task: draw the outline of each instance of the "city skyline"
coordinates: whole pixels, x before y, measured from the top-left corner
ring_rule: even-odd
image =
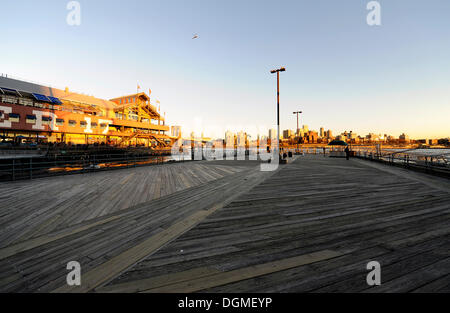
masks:
[[[351,139],[366,139],[375,138],[375,141],[381,141],[391,139],[397,140],[399,139],[415,141],[436,139],[450,139],[450,136],[440,137],[441,138],[414,137],[410,137],[407,133],[403,132],[398,136],[385,132],[378,133],[374,132],[362,133],[358,133],[351,130],[346,130],[342,132],[335,132],[334,130],[322,127],[317,130],[313,129],[309,129],[309,125],[299,125],[299,135],[302,136],[310,132],[317,133],[317,138],[325,138],[332,139],[347,135],[351,135]],[[251,137],[255,140],[259,138],[276,138],[276,128],[271,128],[261,132],[253,133],[247,133],[244,129],[236,130],[226,130],[222,136],[211,136],[203,131],[200,134],[193,131],[189,133],[183,133],[182,126],[175,125],[170,128],[172,129],[172,136],[178,136],[183,139],[196,138],[202,137],[211,139],[211,141],[222,140],[228,141],[231,136],[235,137],[239,134],[244,134]],[[280,139],[287,139],[297,137],[295,129],[280,129]],[[174,131],[176,128],[176,134]]]
[[[80,26],[66,25],[66,3],[58,1],[41,1],[37,3],[22,0],[4,3],[4,9],[11,13],[4,17],[4,29],[8,35],[4,40],[5,46],[14,45],[17,49],[1,51],[0,72],[30,80],[81,91],[106,100],[117,94],[131,94],[138,84],[145,90],[152,89],[151,99],[161,101],[161,111],[166,112],[168,125],[181,125],[189,133],[195,129],[198,120],[202,120],[205,135],[220,137],[230,124],[243,128],[249,125],[265,125],[269,128],[276,124],[275,78],[268,73],[273,67],[286,66],[286,72],[281,75],[281,129],[295,129],[296,120],[291,111],[302,110],[300,121],[315,130],[326,124],[337,133],[352,130],[357,133],[387,133],[397,136],[405,132],[413,138],[441,138],[450,136],[450,124],[447,120],[450,113],[449,59],[450,43],[442,38],[450,38],[450,22],[446,16],[450,3],[435,0],[432,5],[418,1],[382,2],[382,26],[371,27],[366,24],[366,1],[350,1],[345,3],[284,1],[281,5],[268,2],[246,2],[208,3],[195,1],[176,5],[159,2],[132,1],[124,8],[119,1],[81,2],[82,18]],[[55,49],[31,49],[40,45],[43,33]],[[269,23],[273,12],[283,12],[283,18],[276,23]],[[36,15],[46,18],[37,25],[33,22]],[[16,42],[26,35],[29,41]],[[198,33],[198,38],[192,40],[192,33]],[[14,19],[20,13],[22,19]],[[24,5],[30,10],[21,10]]]

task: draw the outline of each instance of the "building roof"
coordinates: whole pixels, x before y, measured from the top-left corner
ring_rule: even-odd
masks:
[[[77,102],[96,106],[107,109],[114,109],[117,105],[113,102],[108,100],[100,99],[95,97],[72,92],[50,87],[45,86],[20,80],[0,76],[0,87],[3,87],[18,90],[19,92],[34,93],[42,94],[42,95],[55,97],[63,100]]]
[[[131,97],[135,97],[137,96],[143,100],[145,101],[149,101],[150,99],[150,97],[144,92],[138,92],[140,93],[136,93],[124,96],[116,97],[109,100],[112,101],[113,101],[122,99]]]

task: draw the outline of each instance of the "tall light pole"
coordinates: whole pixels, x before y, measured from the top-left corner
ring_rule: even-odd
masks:
[[[296,136],[298,137],[297,142],[297,150],[299,149],[299,145],[298,142],[300,138],[299,137],[299,114],[303,113],[301,112],[303,111],[296,111],[292,113],[297,115],[297,123]]]
[[[279,155],[279,148],[280,126],[279,104],[279,94],[280,96],[279,87],[279,73],[285,71],[285,69],[286,68],[282,67],[281,68],[274,70],[269,71],[273,74],[276,73],[277,75],[277,151]]]

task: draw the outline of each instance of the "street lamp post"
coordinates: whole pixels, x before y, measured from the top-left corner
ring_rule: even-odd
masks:
[[[281,68],[274,70],[269,71],[273,74],[276,73],[277,75],[277,142],[277,151],[279,155],[279,146],[280,128],[280,123],[279,104],[279,94],[280,96],[279,87],[279,73],[285,71],[285,69],[286,68],[282,67]]]
[[[299,149],[299,146],[298,141],[300,140],[299,135],[299,114],[303,113],[301,112],[303,111],[296,111],[292,113],[297,115],[297,127],[296,131],[297,141],[297,153]]]

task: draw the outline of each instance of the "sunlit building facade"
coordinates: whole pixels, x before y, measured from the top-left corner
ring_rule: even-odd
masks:
[[[134,145],[141,146],[170,146],[173,138],[167,134],[170,129],[165,123],[164,119],[150,102],[150,97],[143,92],[108,100],[101,99],[70,91],[68,87],[63,90],[0,76],[0,131],[3,142],[38,142],[74,144],[100,144],[124,146]]]

